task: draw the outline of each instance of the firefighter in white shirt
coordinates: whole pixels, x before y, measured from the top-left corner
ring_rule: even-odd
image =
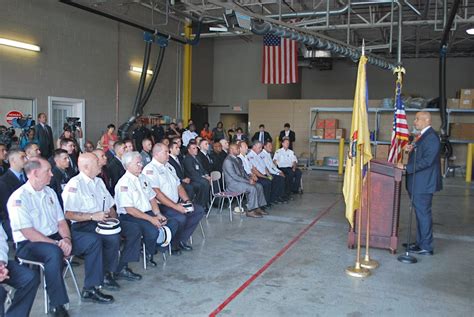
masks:
[[[187,194],[178,177],[166,166],[169,156],[169,151],[168,146],[159,143],[154,146],[152,151],[153,155],[153,159],[148,165],[144,167],[142,172],[148,179],[156,194],[161,212],[169,219],[173,218],[179,222],[179,228],[177,233],[172,240],[172,250],[173,254],[180,254],[181,250],[190,251],[193,249],[187,242],[205,213],[203,207],[197,204],[193,204],[194,210],[189,213],[180,201],[184,203],[191,203]]]
[[[290,148],[289,150],[290,142],[289,138],[285,137],[282,140],[282,147],[276,151],[274,156],[273,161],[284,173],[288,182],[289,187],[292,193],[298,193],[300,189],[301,180],[302,174],[301,170],[297,166],[298,161],[293,151]]]
[[[71,229],[73,235],[86,235],[94,237],[102,242],[104,281],[104,288],[110,290],[119,290],[120,286],[115,279],[125,279],[130,281],[141,280],[142,276],[133,272],[128,268],[128,262],[138,262],[140,258],[141,233],[137,224],[124,221],[120,225],[122,232],[108,235],[96,233],[97,223],[111,218],[118,218],[113,208],[114,200],[108,191],[103,181],[97,176],[101,170],[97,156],[92,153],[85,153],[80,155],[78,163],[80,173],[67,183],[62,194],[66,218],[72,221]],[[121,235],[124,239],[124,248],[119,254]]]
[[[136,223],[139,227],[145,244],[147,262],[154,266],[158,264],[152,259],[157,251],[157,240],[159,233],[158,229],[165,225],[169,227],[173,237],[178,229],[178,224],[176,220],[172,219],[168,219],[162,215],[155,198],[156,194],[152,188],[146,176],[141,174],[143,166],[141,154],[135,151],[125,153],[122,159],[126,172],[118,182],[115,188],[115,200],[117,208],[117,212],[120,216],[120,220]]]
[[[263,145],[260,141],[255,141],[252,146],[252,148],[247,155],[247,158],[252,166],[252,171],[258,178],[258,182],[261,183],[264,188],[265,196],[267,202],[270,206],[275,203],[278,204],[285,202],[285,201],[282,197],[285,187],[284,181],[282,177],[274,177],[271,172],[267,169],[264,159],[260,155],[263,149]]]

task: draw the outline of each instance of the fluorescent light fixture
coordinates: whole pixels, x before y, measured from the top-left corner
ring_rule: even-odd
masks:
[[[474,27],[470,27],[470,28],[465,31],[470,35],[474,35]]]
[[[130,71],[134,72],[139,73],[141,74],[142,72],[142,68],[140,67],[134,66],[130,66]],[[149,75],[153,75],[153,71],[151,70],[147,70],[147,74]]]
[[[0,38],[0,45],[4,45],[18,48],[28,50],[35,51],[39,52],[41,49],[39,46],[22,42],[12,40],[4,38]]]

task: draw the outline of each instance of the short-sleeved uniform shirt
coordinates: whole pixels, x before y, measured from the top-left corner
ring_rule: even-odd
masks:
[[[285,150],[284,148],[280,148],[275,152],[274,159],[277,163],[278,167],[283,168],[287,168],[292,167],[294,162],[297,162],[297,159],[293,151],[289,149]]]
[[[261,174],[265,175],[266,173],[266,166],[264,160],[252,150],[247,154],[247,158],[252,166],[253,167],[255,167]]]
[[[263,149],[259,155],[259,157],[263,160],[266,167],[270,172],[272,174],[278,174],[281,172],[275,165],[272,160],[271,155],[270,153]]]
[[[102,179],[98,177],[92,179],[83,173],[82,172],[70,179],[63,191],[62,196],[65,211],[69,211],[87,213],[93,213],[103,211],[108,212],[114,204],[114,200],[108,191]]]
[[[33,228],[44,235],[49,236],[58,232],[58,223],[64,219],[64,214],[54,190],[47,186],[37,192],[28,181],[15,191],[10,197],[7,203],[7,206],[10,218],[13,238],[16,243],[27,240],[19,230],[29,228]]]
[[[137,177],[128,171],[119,180],[115,188],[115,201],[117,208],[117,212],[120,214],[127,214],[125,207],[132,207],[144,212],[150,211],[152,207],[150,202],[156,195],[145,175],[141,174]]]
[[[180,185],[180,181],[176,174],[171,171],[167,166],[159,162],[155,159],[151,159],[153,160],[146,166],[144,168],[142,172],[148,179],[152,188],[159,188],[162,193],[175,203],[179,202],[179,197],[178,186]]]

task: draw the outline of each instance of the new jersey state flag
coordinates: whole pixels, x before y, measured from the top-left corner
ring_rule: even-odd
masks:
[[[370,139],[370,134],[368,124],[368,115],[367,111],[368,95],[366,80],[366,67],[367,57],[363,55],[360,59],[358,67],[358,73],[354,101],[352,118],[350,147],[349,154],[347,159],[344,178],[343,191],[346,207],[345,215],[351,226],[354,227],[354,211],[360,207],[360,200],[362,195],[361,188],[362,178],[365,174],[363,170],[367,163],[372,159]],[[360,157],[362,154],[362,165]]]

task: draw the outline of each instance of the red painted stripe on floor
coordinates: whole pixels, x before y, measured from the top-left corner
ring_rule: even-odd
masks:
[[[338,200],[333,203],[327,208],[320,213],[313,221],[304,228],[291,240],[274,256],[266,263],[254,274],[246,281],[235,291],[223,302],[212,312],[208,316],[213,317],[220,313],[223,309],[241,293],[256,279],[264,272],[279,258],[290,248],[297,242],[325,215],[339,202],[343,199],[339,198]]]

